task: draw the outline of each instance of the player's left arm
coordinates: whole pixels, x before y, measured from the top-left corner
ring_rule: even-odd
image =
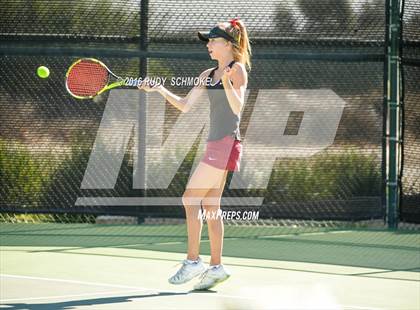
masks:
[[[245,95],[247,84],[247,73],[244,65],[240,63],[235,63],[231,68],[229,67],[225,68],[224,73],[222,77],[222,81],[225,91],[228,100],[232,110],[236,115],[240,115],[245,99]]]

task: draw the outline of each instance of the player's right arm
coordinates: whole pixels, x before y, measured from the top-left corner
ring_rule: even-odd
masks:
[[[152,91],[157,91],[170,103],[178,109],[184,113],[188,112],[192,106],[197,100],[204,92],[206,88],[204,84],[200,81],[205,81],[209,75],[212,68],[204,71],[200,74],[199,78],[200,82],[199,85],[194,86],[185,97],[181,97],[174,94],[167,89],[162,85],[156,87],[152,87],[146,83],[140,84],[138,88],[147,91],[147,92]]]

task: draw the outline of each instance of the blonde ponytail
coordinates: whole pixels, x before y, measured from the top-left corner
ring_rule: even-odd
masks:
[[[224,22],[225,31],[231,35],[238,42],[233,44],[233,55],[235,60],[243,64],[250,70],[251,68],[251,56],[252,54],[251,47],[248,35],[247,30],[242,20],[234,19],[226,24]]]

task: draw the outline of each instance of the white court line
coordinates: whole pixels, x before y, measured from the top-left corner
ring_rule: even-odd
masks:
[[[347,305],[346,307],[345,305],[343,306],[344,308],[342,309],[347,310],[351,310],[355,309],[360,310],[384,310],[384,308],[375,308],[371,307],[357,306]]]
[[[256,238],[268,239],[270,238],[287,237],[308,236],[311,235],[319,235],[334,234],[349,233],[353,231],[328,231],[326,232],[320,232],[302,233],[296,233],[284,234],[265,236],[260,236]]]
[[[183,244],[188,242],[186,241],[175,241],[173,242],[165,242],[147,243],[141,243],[131,244],[112,246],[112,247],[116,248],[120,248],[137,246],[146,245],[144,246],[157,245],[166,245]],[[205,243],[210,241],[209,240],[201,240],[201,243]],[[229,239],[231,238],[226,238]],[[98,248],[100,248],[99,246]]]
[[[142,246],[159,245],[164,245],[169,244],[167,245],[174,244],[179,244],[186,243],[186,240],[185,242],[181,241],[173,241],[175,242],[170,242],[152,243],[140,243],[130,244],[126,244],[111,246],[113,248],[120,248],[129,247]],[[98,248],[102,248],[100,247],[95,247]]]
[[[95,282],[87,282],[83,281],[71,280],[52,278],[39,277],[25,276],[18,275],[4,274],[0,274],[0,277],[13,278],[19,279],[38,280],[45,281],[60,282],[64,283],[81,284],[91,286],[102,286],[104,287],[123,288],[135,290],[154,291],[154,289],[147,288],[143,287],[138,287],[122,285],[109,284],[105,283]],[[155,290],[158,291],[160,290]]]
[[[162,292],[168,292],[168,290],[163,290],[154,288],[150,288],[130,286],[109,284],[105,283],[93,282],[88,282],[82,281],[61,279],[55,278],[49,278],[39,277],[25,276],[6,274],[0,274],[0,277],[9,278],[24,279],[35,280],[56,282],[78,284],[96,286],[110,287],[119,288],[125,288],[136,291],[148,291],[161,293]],[[208,294],[204,292],[205,296],[214,297],[219,297],[237,299],[253,300],[256,298],[223,294]],[[171,292],[176,293],[187,293],[190,291],[177,291],[171,290]],[[19,300],[27,300],[25,297]],[[194,292],[194,294],[201,294],[198,292]],[[52,295],[51,298],[55,298]]]
[[[165,242],[151,243],[148,245],[167,245],[178,244],[182,244],[187,242],[185,241],[186,242],[179,241],[175,241],[173,242]]]

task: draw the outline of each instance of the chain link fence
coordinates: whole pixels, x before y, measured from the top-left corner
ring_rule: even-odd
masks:
[[[239,16],[248,26],[254,56],[249,77],[248,94],[241,121],[241,131],[246,143],[253,131],[264,134],[245,163],[250,167],[272,166],[267,187],[262,189],[237,189],[229,187],[235,175],[229,174],[223,197],[237,198],[238,204],[227,207],[236,210],[257,210],[264,226],[272,220],[310,225],[316,221],[321,226],[329,223],[374,220],[381,222],[385,218],[384,185],[385,174],[384,155],[384,76],[386,16],[385,0],[323,1],[296,0],[256,2],[232,1],[212,1],[211,9],[205,1],[79,1],[70,6],[62,1],[30,1],[6,0],[0,20],[1,53],[0,58],[0,206],[3,220],[23,219],[21,214],[32,214],[37,220],[60,222],[92,222],[100,215],[134,216],[145,222],[149,217],[184,218],[183,206],[163,205],[77,204],[79,198],[100,197],[134,198],[181,197],[195,162],[200,155],[202,142],[207,126],[199,123],[202,128],[168,187],[143,190],[133,188],[136,134],[132,131],[114,189],[85,189],[81,186],[105,111],[115,91],[108,92],[93,100],[79,101],[69,96],[65,89],[64,77],[69,64],[83,56],[92,56],[101,60],[120,76],[140,77],[146,70],[149,76],[174,77],[192,77],[215,64],[208,59],[206,47],[196,38],[196,30],[207,30],[219,21],[225,21]],[[419,118],[418,112],[419,92],[420,6],[412,0],[405,2],[403,47],[404,63],[404,148],[402,184],[401,219],[406,222],[419,222],[420,205]],[[331,143],[315,151],[312,145],[296,145],[292,154],[269,143],[279,138],[297,139],[304,119],[311,116],[308,105],[318,112],[317,129],[333,120],[328,119],[330,108],[339,105],[342,109]],[[164,113],[162,133],[163,141],[169,136],[181,114],[168,103],[164,103]],[[281,113],[282,106],[292,103],[297,107],[284,116],[286,127],[278,126],[278,120],[263,112]],[[40,64],[50,68],[51,76],[43,81],[34,74]],[[248,207],[241,203],[254,196],[263,197],[262,205]],[[184,96],[190,88],[169,85],[170,90]],[[103,149],[110,152],[115,147],[111,132]],[[153,123],[160,115],[148,114],[147,128],[153,128]],[[159,158],[147,158],[150,165],[162,165]],[[181,132],[190,132],[191,123],[176,128]],[[158,105],[153,96],[148,96],[147,105]],[[275,92],[276,96],[264,96],[268,92]],[[179,151],[176,143],[171,152]],[[122,90],[131,93],[136,90]]]

